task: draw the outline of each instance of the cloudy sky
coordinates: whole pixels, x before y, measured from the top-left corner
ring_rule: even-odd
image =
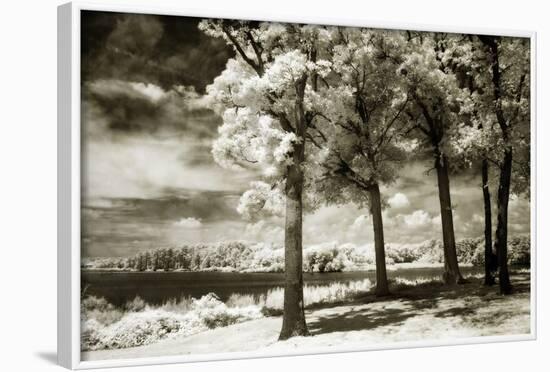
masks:
[[[206,105],[202,96],[206,87],[224,68],[227,59],[234,53],[220,41],[206,36],[197,29],[198,19],[179,17],[136,15],[85,11],[82,16],[82,115],[83,137],[82,228],[83,256],[127,256],[144,249],[188,243],[240,239],[280,243],[283,238],[283,221],[277,217],[247,223],[235,212],[240,195],[256,177],[252,172],[226,171],[214,163],[210,149],[221,121]],[[398,182],[381,190],[390,204],[384,213],[385,234],[387,242],[406,243],[441,237],[440,221],[435,172],[426,173],[430,164],[417,161],[402,169]],[[359,245],[372,244],[372,227],[368,212],[351,205],[324,207],[304,217],[304,241],[306,245],[328,241],[351,242]],[[451,183],[457,238],[481,236],[483,229],[483,205],[479,175],[469,172],[452,175]],[[514,198],[511,202],[509,230],[512,234],[529,232],[529,204],[527,200]]]

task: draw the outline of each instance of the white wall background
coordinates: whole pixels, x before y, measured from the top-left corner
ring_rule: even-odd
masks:
[[[38,371],[61,370],[55,365],[56,351],[56,8],[60,0],[3,1],[0,24],[0,273],[0,371]],[[469,371],[498,368],[502,371],[517,371],[540,370],[545,363],[550,345],[549,316],[549,274],[545,267],[550,258],[547,245],[550,240],[547,218],[549,177],[545,160],[550,159],[549,146],[548,76],[550,47],[550,32],[547,12],[542,1],[484,1],[476,0],[438,1],[296,0],[210,0],[190,1],[128,0],[108,3],[146,4],[166,7],[172,5],[218,9],[236,12],[241,9],[260,14],[329,17],[348,19],[362,18],[366,21],[454,26],[536,30],[538,34],[538,191],[538,340],[531,342],[445,347],[420,349],[221,362],[155,367],[133,367],[135,371],[175,371],[184,368],[188,371],[243,371],[252,370],[273,371],[296,370],[325,371],[347,370]]]

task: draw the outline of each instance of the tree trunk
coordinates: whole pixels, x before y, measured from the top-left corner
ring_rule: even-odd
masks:
[[[308,335],[304,312],[303,287],[302,229],[302,197],[304,178],[302,167],[305,149],[304,142],[306,127],[306,123],[303,105],[303,98],[306,80],[306,75],[296,83],[297,98],[295,104],[295,125],[296,135],[301,141],[293,144],[293,163],[287,167],[287,178],[285,187],[286,203],[285,230],[285,280],[283,322],[279,340],[285,340],[291,337]]]
[[[450,192],[450,188],[448,170],[448,161],[445,155],[440,155],[436,157],[435,166],[437,172],[440,206],[442,225],[444,252],[444,268],[443,279],[446,284],[459,284],[464,282],[459,270],[455,240],[452,208]]]
[[[485,274],[484,285],[492,285],[496,283],[493,276],[493,271],[495,271],[495,256],[492,251],[492,220],[491,201],[488,176],[489,166],[487,158],[482,160],[482,187],[484,203],[485,220],[484,233],[485,241],[484,260]]]
[[[512,149],[510,141],[510,137],[511,123],[506,120],[502,104],[501,70],[499,60],[499,51],[500,37],[479,36],[480,40],[488,47],[489,56],[491,60],[491,66],[493,90],[495,114],[502,133],[502,138],[505,144],[504,156],[500,171],[498,195],[497,197],[498,217],[495,243],[499,270],[499,285],[501,294],[510,294],[512,290],[509,278],[507,256],[507,230],[508,208],[512,168]],[[517,103],[521,98],[521,88],[525,75],[522,75],[517,96]]]
[[[370,200],[370,210],[373,221],[374,239],[376,268],[376,296],[385,296],[389,294],[389,291],[387,278],[385,258],[384,235],[383,226],[381,200],[379,185],[376,183],[369,188]]]
[[[294,336],[304,335],[308,334],[304,313],[302,259],[302,198],[303,176],[302,172],[299,166],[292,165],[289,168],[286,185],[286,209],[285,232],[285,283],[284,300],[283,323],[279,338],[280,340],[284,340]]]
[[[496,247],[499,271],[499,285],[501,294],[510,294],[512,290],[508,272],[507,243],[507,231],[508,205],[510,193],[510,189],[512,166],[512,148],[507,148],[505,152],[499,180],[498,199],[498,218],[495,243]]]

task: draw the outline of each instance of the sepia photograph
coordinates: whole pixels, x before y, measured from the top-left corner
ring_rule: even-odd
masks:
[[[124,360],[135,358],[217,354],[286,355],[412,345],[419,342],[438,344],[533,334],[531,190],[531,39],[527,37],[224,19],[82,10],[80,14],[80,138],[81,142],[80,257],[80,349],[82,361]]]

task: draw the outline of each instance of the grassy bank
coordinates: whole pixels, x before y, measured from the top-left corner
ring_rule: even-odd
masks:
[[[263,316],[257,319],[208,330],[191,335],[178,334],[147,345],[120,349],[89,351],[82,354],[84,360],[96,360],[209,353],[241,352],[245,351],[258,352],[283,353],[323,348],[328,351],[332,348],[363,348],[383,343],[445,340],[452,341],[467,337],[528,334],[530,330],[530,277],[528,269],[511,272],[511,277],[516,289],[511,296],[500,296],[496,288],[481,286],[481,279],[476,276],[470,277],[467,284],[453,287],[444,286],[437,278],[422,278],[412,281],[399,278],[392,282],[393,295],[378,299],[370,291],[356,293],[344,300],[326,304],[310,304],[305,312],[311,337],[295,337],[283,342],[277,341],[282,321],[282,316]]]
[[[262,295],[258,296],[234,294],[224,304],[213,292],[198,299],[184,297],[178,300],[169,301],[159,306],[149,305],[138,297],[118,308],[101,298],[89,297],[83,299],[81,308],[82,330],[82,350],[92,350],[126,348],[154,343],[166,338],[196,334],[204,331],[266,316],[280,314],[283,307],[284,293],[283,288],[275,288]],[[366,279],[348,283],[336,283],[326,286],[304,286],[305,307],[321,304],[341,302],[367,292],[372,288],[372,283]]]
[[[82,300],[82,350],[119,349],[151,344],[170,338],[186,337],[213,329],[265,317],[278,316],[282,314],[284,298],[284,291],[282,287],[277,287],[262,295],[232,294],[225,303],[212,293],[197,299],[189,297],[168,301],[161,305],[149,305],[138,297],[122,306],[114,306],[102,298],[88,297]],[[314,309],[319,307],[343,305],[372,296],[373,283],[367,279],[345,283],[333,283],[329,285],[304,285],[304,299],[306,309]],[[439,276],[411,278],[396,277],[390,281],[390,288],[394,296],[404,296],[409,291],[415,291],[428,297],[435,293],[446,289]],[[476,274],[465,277],[471,284],[462,288],[472,289],[472,285],[479,286],[482,281],[482,274]],[[514,275],[528,275],[528,270],[514,271]]]

